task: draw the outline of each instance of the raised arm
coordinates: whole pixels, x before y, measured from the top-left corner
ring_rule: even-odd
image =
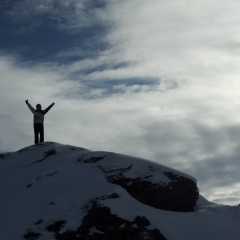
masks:
[[[55,103],[53,102],[52,104],[47,107],[44,111],[44,115],[45,114],[52,108]]]
[[[27,99],[26,101],[25,101],[31,112],[34,114],[35,110],[28,101]]]

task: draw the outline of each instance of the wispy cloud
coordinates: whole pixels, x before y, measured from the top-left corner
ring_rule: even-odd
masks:
[[[11,17],[13,21],[18,21],[23,22],[29,26],[36,27],[47,22],[54,25],[59,28],[63,28],[66,30],[73,30],[77,31],[80,27],[88,27],[92,25],[101,20],[101,8],[105,6],[105,0],[87,0],[66,0],[62,1],[52,0],[38,0],[32,1],[28,0],[24,0],[20,2],[12,2],[13,6],[11,8],[7,8],[8,10],[6,13]]]
[[[111,8],[112,17],[112,21],[115,22],[115,27],[108,37],[115,47],[116,58],[121,59],[125,59],[139,64],[139,69],[153,76],[166,76],[176,79],[186,79],[192,82],[199,82],[200,79],[204,83],[220,81],[223,74],[231,74],[231,70],[238,71],[239,60],[236,55],[231,49],[238,47],[239,37],[237,29],[240,18],[236,11],[238,4],[234,1],[232,2],[222,1],[220,5],[218,1],[211,1],[211,3],[206,1],[199,3],[192,4],[188,1],[157,1],[153,0],[148,2],[142,1],[125,1],[117,3]]]

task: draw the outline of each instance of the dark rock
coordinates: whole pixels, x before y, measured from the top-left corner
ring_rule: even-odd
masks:
[[[24,239],[29,240],[36,240],[42,235],[40,233],[34,232],[30,230],[29,232],[24,235]]]
[[[76,232],[72,230],[67,230],[69,231],[63,232],[63,233],[58,235],[56,238],[58,240],[77,240],[79,239],[77,234]]]
[[[99,161],[105,158],[105,156],[101,157],[92,157],[88,159],[86,159],[85,158],[84,163],[94,163]]]
[[[84,217],[81,225],[77,232],[79,235],[79,240],[87,239],[92,240],[142,240],[146,239],[151,240],[167,240],[161,233],[158,229],[150,229],[146,228],[151,224],[146,217],[142,217],[138,216],[132,221],[120,218],[119,216],[112,214],[110,208],[96,204],[93,204],[91,208],[89,209],[88,214]]]
[[[127,190],[130,195],[139,201],[145,204],[156,208],[170,211],[185,212],[189,212],[193,211],[199,194],[198,189],[194,181],[188,178],[181,176],[175,174],[170,172],[164,174],[169,177],[172,181],[167,185],[160,183],[153,183],[150,181],[140,178],[130,179],[132,178],[126,178],[122,175],[108,177],[108,181],[112,183],[117,184]]]
[[[102,205],[98,202],[111,198],[113,199],[120,197],[118,194],[114,193],[113,194],[96,198],[90,201],[89,204],[85,205],[83,209],[88,210],[82,221],[79,227],[75,230],[69,229],[63,232],[62,231],[62,227],[67,223],[63,220],[57,221],[50,225],[46,228],[49,232],[53,232],[56,240],[147,240],[167,240],[161,233],[158,229],[147,229],[150,224],[149,220],[144,216],[136,216],[134,220],[130,221],[122,218],[116,215],[112,214],[110,208]]]
[[[57,153],[55,149],[52,149],[50,150],[46,152],[45,151],[44,158],[45,159],[50,156],[53,155],[55,155]]]
[[[195,179],[185,174],[169,168],[152,164],[146,165],[140,169],[136,169],[134,165],[131,161],[131,157],[121,158],[121,162],[117,162],[114,158],[118,158],[120,155],[116,154],[112,154],[113,159],[108,156],[101,156],[88,157],[85,159],[81,159],[82,163],[95,164],[104,173],[108,182],[119,185],[125,189],[130,195],[142,203],[162,210],[182,212],[190,212],[194,210],[199,194]],[[136,176],[135,178],[130,176]]]
[[[51,173],[44,175],[47,177],[52,176],[58,173],[56,172],[58,171],[55,171]]]
[[[109,208],[104,206],[101,206],[97,204],[93,204],[89,210],[87,214],[83,219],[81,226],[76,231],[72,230],[67,230],[66,232],[60,233],[59,232],[60,229],[58,227],[54,230],[55,234],[55,239],[60,240],[146,240],[144,239],[153,240],[167,240],[161,233],[158,229],[150,229],[146,228],[150,225],[150,222],[144,217],[137,216],[132,222],[121,218],[116,215],[112,214]]]
[[[43,221],[43,219],[38,219],[40,220],[36,221],[35,225],[38,225],[42,223]]]
[[[4,154],[0,154],[0,159],[4,159],[3,160],[7,158],[7,157],[10,155],[6,153]]]
[[[57,153],[55,149],[52,149],[44,153],[44,157],[41,159],[33,162],[27,165],[26,167],[28,167],[34,164],[39,163],[47,159],[49,156],[54,155]]]
[[[54,223],[46,227],[48,228],[46,228],[49,232],[53,232],[57,234],[65,224],[65,221],[64,220],[61,220],[57,221]]]

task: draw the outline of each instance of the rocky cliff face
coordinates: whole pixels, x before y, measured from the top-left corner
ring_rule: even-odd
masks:
[[[195,179],[185,174],[175,170],[146,160],[109,152],[95,152],[82,148],[48,142],[22,149],[14,153],[0,154],[1,168],[1,180],[0,189],[4,197],[0,204],[6,206],[3,212],[10,219],[5,223],[6,227],[0,235],[0,239],[12,239],[17,236],[8,231],[7,223],[19,221],[19,225],[16,229],[16,233],[29,240],[42,239],[73,240],[87,239],[92,240],[110,239],[119,240],[124,239],[139,240],[143,239],[154,240],[163,240],[167,238],[158,226],[154,224],[144,212],[153,212],[149,215],[153,216],[158,209],[167,211],[184,212],[193,212],[198,198],[198,190]]]
[[[145,165],[140,168],[134,166],[134,162],[129,157],[115,154],[94,153],[94,156],[85,156],[86,159],[81,159],[82,163],[93,164],[103,172],[108,182],[121,186],[133,197],[137,200],[147,205],[160,209],[169,211],[188,212],[193,211],[199,194],[196,182],[188,176],[175,170],[151,163]],[[138,159],[138,164],[143,160]],[[123,159],[115,160],[120,157]]]

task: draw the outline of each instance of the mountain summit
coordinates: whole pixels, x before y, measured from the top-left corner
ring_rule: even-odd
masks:
[[[116,153],[100,151],[92,151],[83,148],[51,142],[47,142],[27,147],[16,152],[0,154],[0,189],[1,193],[0,202],[0,239],[55,240],[145,240],[216,240],[238,240],[240,235],[240,208],[238,207],[220,205],[208,202],[199,193],[195,178],[174,169],[146,160]]]

